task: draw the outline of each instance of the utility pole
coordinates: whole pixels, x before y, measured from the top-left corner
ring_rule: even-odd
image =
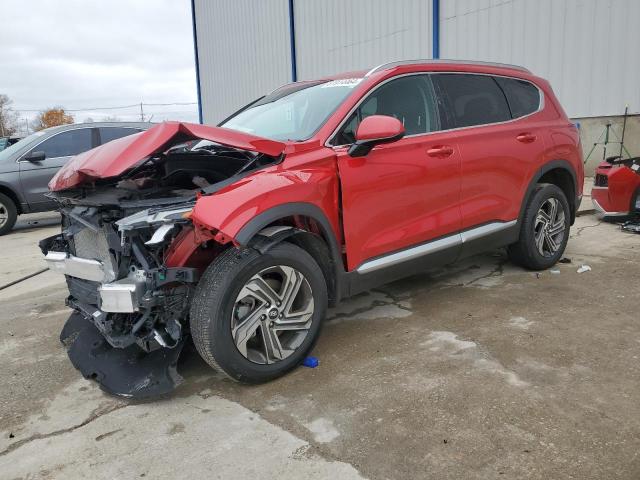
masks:
[[[144,122],[144,117],[143,104],[144,103],[140,102],[140,121],[143,122]]]

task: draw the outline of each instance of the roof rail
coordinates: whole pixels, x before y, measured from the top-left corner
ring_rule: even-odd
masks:
[[[379,71],[386,70],[399,66],[417,64],[440,64],[444,63],[449,64],[467,64],[489,66],[506,68],[518,70],[529,73],[532,71],[524,67],[510,64],[471,60],[432,59],[417,59],[415,60],[406,60],[390,62],[379,65],[366,72],[365,77],[369,76]]]

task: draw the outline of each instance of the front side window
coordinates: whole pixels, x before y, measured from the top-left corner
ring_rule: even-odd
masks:
[[[495,77],[505,94],[509,104],[513,118],[518,118],[532,113],[538,110],[540,105],[540,93],[537,87],[527,81],[511,78]]]
[[[392,116],[401,121],[405,128],[405,135],[415,135],[440,130],[435,97],[428,75],[411,75],[394,79],[374,90],[349,118],[331,143],[337,145],[345,145],[354,143],[356,130],[363,119],[371,115],[383,115]]]
[[[495,123],[510,120],[511,114],[505,95],[494,77],[486,75],[462,74],[434,74],[433,77],[444,97],[448,106],[447,111],[450,124],[448,128],[456,128]]]
[[[294,84],[278,90],[254,103],[224,122],[220,126],[276,140],[305,140],[311,137],[325,122],[328,118],[348,96],[360,82],[358,78],[316,82],[310,82],[306,84]]]
[[[60,133],[55,135],[33,148],[32,151],[44,151],[46,158],[66,157],[76,155],[92,148],[91,128],[83,128]]]

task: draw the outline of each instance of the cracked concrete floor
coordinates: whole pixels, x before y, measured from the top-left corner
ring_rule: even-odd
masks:
[[[253,474],[266,478],[440,478],[640,479],[640,377],[638,370],[640,343],[636,294],[640,256],[640,237],[623,232],[588,215],[577,219],[566,255],[572,262],[537,275],[510,265],[501,250],[472,258],[448,268],[391,284],[349,300],[332,310],[314,354],[321,359],[317,369],[300,368],[286,377],[266,385],[248,387],[231,383],[211,370],[191,351],[179,367],[186,381],[170,398],[133,405],[107,396],[73,370],[57,337],[66,316],[64,284],[47,272],[0,292],[0,478],[246,478]],[[40,268],[34,243],[56,229],[30,226],[0,240],[0,264],[20,271]],[[575,271],[583,262],[594,270],[580,274]]]

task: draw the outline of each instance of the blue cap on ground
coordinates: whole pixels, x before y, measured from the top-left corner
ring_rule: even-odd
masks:
[[[305,367],[314,368],[318,366],[319,365],[319,361],[317,357],[310,356],[310,357],[305,358],[303,364]]]

